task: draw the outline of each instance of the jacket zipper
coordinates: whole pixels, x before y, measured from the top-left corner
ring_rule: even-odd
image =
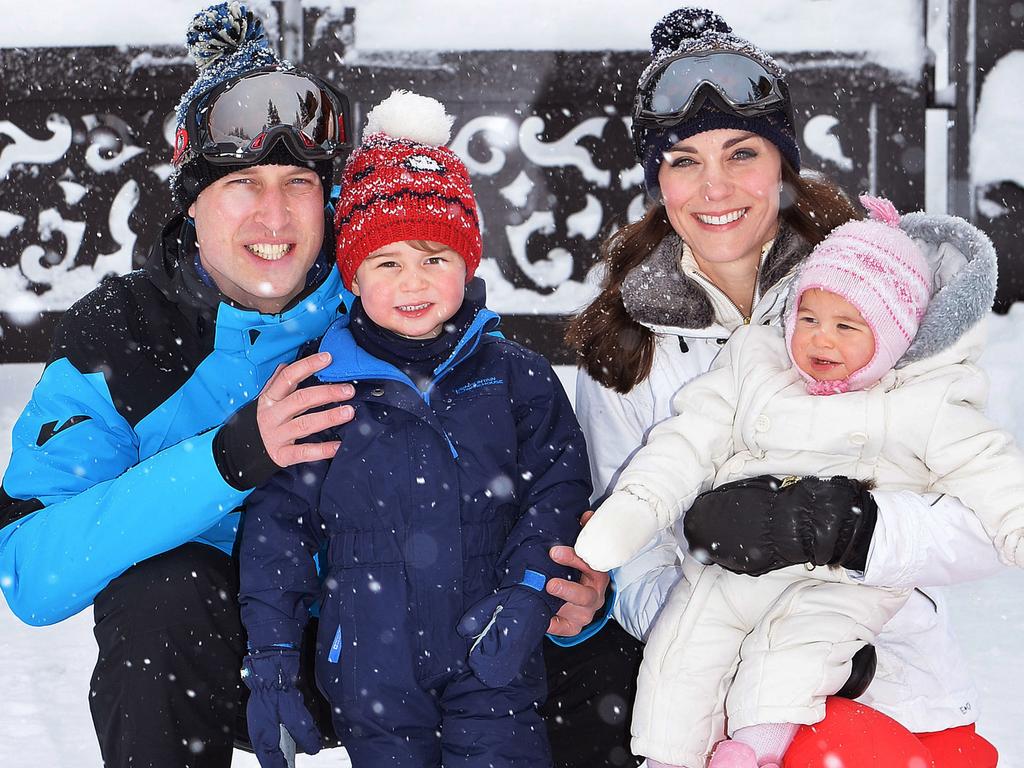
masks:
[[[692,272],[692,277],[698,278],[708,286],[726,299],[736,310],[741,317],[744,325],[749,325],[751,321],[757,293],[757,283],[759,278],[760,268],[760,260],[757,269],[755,273],[754,292],[751,298],[751,313],[748,317],[741,308],[733,301],[729,295],[698,271]]]
[[[401,377],[389,375],[380,375],[371,377],[380,380],[390,380],[407,385],[416,390],[426,405],[431,408],[430,395],[438,381],[450,372],[464,359],[473,353],[480,343],[482,330],[475,335],[472,346],[467,354],[458,354],[457,359],[452,360],[436,377],[431,380],[426,390],[421,390],[407,377]],[[458,459],[459,455],[445,429],[439,428],[447,443],[453,458]]]

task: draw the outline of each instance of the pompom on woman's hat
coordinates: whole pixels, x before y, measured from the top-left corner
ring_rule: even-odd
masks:
[[[836,228],[811,252],[800,267],[786,312],[785,324],[786,346],[792,356],[791,344],[801,297],[808,290],[819,289],[840,295],[856,307],[870,327],[875,339],[875,355],[865,366],[841,381],[819,382],[798,368],[812,394],[826,394],[863,389],[871,386],[896,365],[914,339],[931,297],[932,287],[932,270],[923,252],[900,227],[900,215],[890,200],[863,195],[859,198],[869,215],[866,220],[851,221]]]
[[[787,95],[785,104],[764,114],[745,116],[735,112],[727,111],[707,100],[695,114],[687,116],[675,125],[663,128],[633,124],[633,129],[648,192],[656,199],[660,196],[658,174],[664,153],[677,142],[705,131],[720,129],[734,129],[752,132],[773,143],[794,171],[800,170],[800,154]],[[750,42],[735,35],[727,22],[718,13],[698,7],[683,7],[664,16],[651,31],[652,60],[641,77],[636,97],[637,106],[651,109],[652,91],[660,79],[652,76],[671,59],[692,56],[696,57],[713,52],[739,53],[759,64],[775,78],[784,81],[784,71],[770,55]]]
[[[482,245],[478,213],[467,168],[447,145],[453,121],[441,103],[431,98],[400,90],[393,93],[369,113],[362,143],[351,155],[344,169],[335,217],[336,255],[343,282],[350,289],[355,272],[370,253],[390,243],[411,240],[427,240],[445,245],[459,254],[466,263],[467,281],[471,279],[481,259]]]

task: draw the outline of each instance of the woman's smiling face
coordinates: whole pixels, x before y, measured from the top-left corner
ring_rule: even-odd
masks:
[[[677,143],[666,152],[659,173],[659,182],[669,222],[691,249],[699,265],[707,263],[725,263],[748,259],[758,263],[762,246],[774,237],[777,231],[780,205],[782,162],[781,155],[775,145],[757,134],[733,129],[717,129],[700,133]]]

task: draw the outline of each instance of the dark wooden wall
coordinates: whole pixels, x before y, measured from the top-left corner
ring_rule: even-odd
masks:
[[[570,362],[560,343],[562,321],[574,308],[557,292],[560,280],[582,282],[609,230],[644,202],[626,123],[635,82],[648,57],[642,52],[489,52],[359,55],[357,65],[344,65],[345,46],[359,30],[353,11],[313,31],[314,19],[308,18],[304,67],[336,81],[351,96],[360,126],[367,109],[398,87],[438,97],[457,118],[453,132],[469,164],[485,225],[485,255],[501,273],[492,295],[520,291],[505,309],[507,331],[559,362]],[[172,110],[195,73],[180,49],[61,48],[0,50],[5,96],[0,103],[0,210],[24,219],[20,222],[0,214],[0,362],[44,361],[54,321],[77,296],[70,289],[97,282],[103,271],[139,265],[172,208],[165,181],[169,166]],[[817,55],[786,56],[799,123],[831,116],[837,122],[831,132],[849,163],[826,160],[804,147],[805,165],[826,172],[852,193],[874,191],[890,196],[902,211],[923,207],[925,78],[913,82],[852,57]],[[1024,282],[1006,269],[1000,296],[1024,299]],[[1020,188],[1013,188],[1015,217],[986,223],[998,239],[1012,221],[1020,222]],[[12,165],[13,156],[30,158]]]

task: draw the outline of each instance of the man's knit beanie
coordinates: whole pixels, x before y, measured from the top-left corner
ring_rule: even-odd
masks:
[[[932,270],[923,252],[900,227],[900,216],[891,201],[862,194],[860,200],[869,213],[869,219],[849,222],[838,227],[817,245],[800,267],[786,312],[785,325],[786,347],[792,357],[791,345],[801,296],[808,290],[818,289],[840,295],[858,309],[874,335],[876,353],[866,365],[841,381],[819,382],[800,369],[811,394],[827,394],[864,389],[873,385],[891,370],[908,349],[916,334],[929,302],[932,290]]]
[[[465,260],[467,283],[480,263],[482,245],[478,213],[467,168],[447,145],[453,120],[439,101],[405,91],[395,91],[369,113],[362,143],[351,155],[343,171],[340,196],[336,208],[337,259],[344,284],[350,289],[355,272],[370,253],[390,243],[412,240],[433,241],[451,248]]]
[[[320,176],[326,203],[331,190],[333,179],[333,162],[329,159],[312,162],[295,157],[280,138],[267,155],[257,162],[226,165],[214,165],[201,156],[189,142],[185,130],[186,115],[194,100],[203,98],[207,92],[219,85],[261,69],[296,71],[289,63],[281,61],[271,47],[262,21],[246,6],[234,0],[209,7],[193,16],[185,37],[189,53],[198,70],[197,78],[185,93],[176,107],[175,148],[169,182],[173,198],[181,211],[186,212],[206,186],[231,173],[255,165],[291,165],[312,169]]]
[[[645,185],[652,198],[658,199],[660,195],[658,176],[664,153],[676,143],[702,132],[718,129],[734,129],[752,132],[773,143],[791,167],[799,173],[801,163],[795,129],[788,111],[783,108],[763,116],[747,117],[723,111],[708,99],[696,113],[673,127],[661,130],[644,126],[634,126],[645,176]],[[668,59],[682,54],[698,56],[713,51],[734,51],[745,55],[761,64],[767,71],[782,79],[784,71],[768,53],[732,33],[732,29],[721,16],[709,10],[695,7],[683,7],[665,15],[651,31],[652,59],[639,80],[643,83],[652,71]],[[638,89],[636,99],[649,109],[656,80],[642,90]]]

